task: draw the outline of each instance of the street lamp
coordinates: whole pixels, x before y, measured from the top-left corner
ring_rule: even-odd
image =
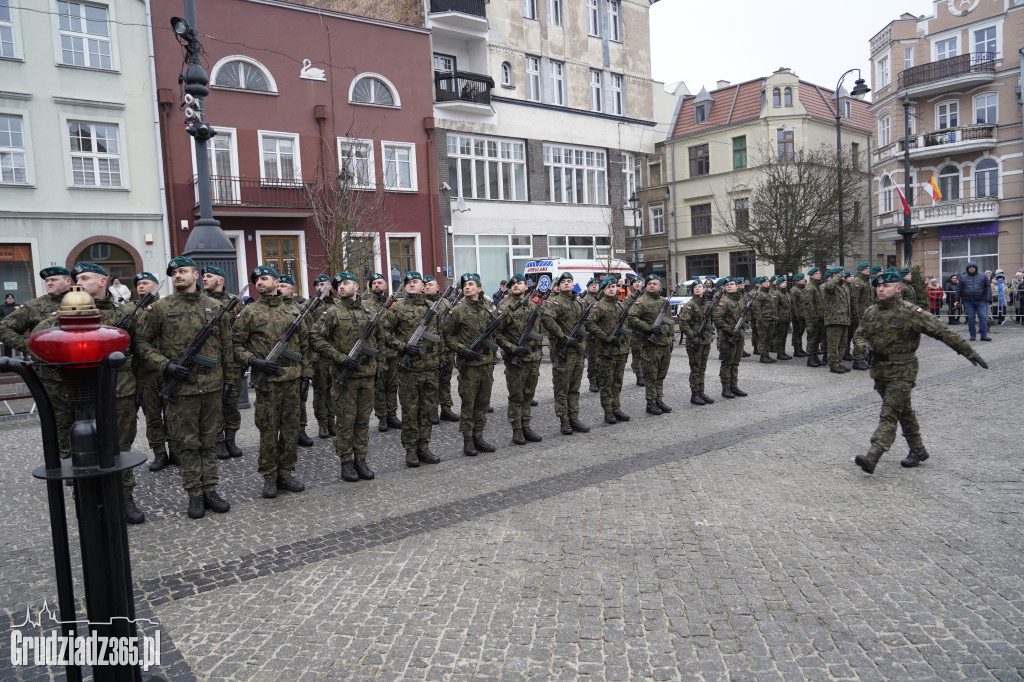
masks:
[[[841,143],[841,98],[840,93],[843,80],[851,73],[856,72],[858,76],[850,96],[861,101],[870,91],[861,75],[860,69],[855,68],[849,70],[842,75],[837,83],[835,92],[836,102],[835,112],[836,128],[836,138],[838,194],[839,242],[839,265],[844,266],[844,247],[843,204],[843,189]]]
[[[905,93],[903,101],[904,113],[904,156],[903,160],[904,170],[904,195],[909,201],[911,197],[910,180],[910,102],[909,94]],[[918,230],[911,223],[911,214],[910,210],[904,210],[903,227],[897,230],[903,238],[903,253],[904,267],[909,267],[912,260],[912,239]]]
[[[634,190],[628,201],[631,207],[633,215],[633,219],[634,233],[633,237],[634,267],[639,276],[639,261],[640,239],[640,233],[639,224],[637,219],[638,203],[638,199]]]

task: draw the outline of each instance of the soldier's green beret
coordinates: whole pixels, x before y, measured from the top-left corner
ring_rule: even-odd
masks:
[[[752,284],[757,285],[767,280],[767,277],[763,276],[758,276],[760,277],[757,277],[752,280]]]
[[[424,275],[422,281],[425,283],[436,281],[435,277],[431,275]]]
[[[595,277],[591,277],[587,282],[586,286],[588,287],[592,284],[596,284],[594,283],[600,284],[600,280]]]
[[[863,269],[868,268],[871,266],[870,262],[866,261],[865,261],[858,264],[854,270],[859,271]]]
[[[825,273],[825,277],[831,276],[835,274],[841,274],[845,272],[845,268],[840,266],[841,267],[835,267],[831,268]]]
[[[793,276],[792,281],[795,282],[803,280],[805,278],[805,274],[803,273],[798,273]]]
[[[479,274],[475,273],[466,273],[461,276],[460,281],[460,289],[466,283],[471,281],[480,284],[480,278]]]
[[[609,275],[605,277],[600,281],[599,285],[601,289],[603,289],[611,285],[617,284],[617,277]]]
[[[734,277],[732,280],[738,284],[741,284],[745,282],[745,278],[743,277]]]
[[[334,275],[333,279],[330,280],[332,288],[336,290],[342,281],[358,281],[357,277],[354,274],[347,272],[340,272]],[[321,277],[326,277],[326,275],[321,275]],[[319,280],[318,276],[317,280]]]
[[[205,266],[203,269],[203,273],[204,275],[208,273],[213,275],[222,277],[226,277],[224,270],[218,267],[214,266]]]
[[[814,274],[820,272],[820,268],[816,267],[812,267],[812,268],[808,270],[806,274],[809,277]]]
[[[167,266],[166,273],[170,277],[176,269],[184,267],[191,267],[196,268],[198,267],[195,261],[189,257],[179,256],[170,260]]]
[[[727,277],[720,278],[715,282],[716,286],[723,286],[729,283],[736,283],[736,279],[731,276],[725,276]]]
[[[886,271],[875,276],[872,280],[872,286],[876,287],[884,283],[897,283],[901,282],[901,278],[897,273]]]
[[[40,277],[45,280],[48,277],[61,275],[71,277],[71,272],[66,267],[60,266],[50,266],[52,267],[43,268],[39,273]]]
[[[108,274],[107,270],[101,266],[90,262],[79,262],[74,264],[71,271],[73,276],[77,281],[77,276],[83,273],[95,273],[106,277]]]
[[[378,279],[386,281],[387,277],[386,279],[383,274],[379,273],[375,273],[368,279],[368,284],[372,284],[374,281]]]
[[[881,265],[875,265],[871,267],[870,272],[871,275],[875,275],[883,270],[883,266]]]
[[[556,281],[556,283],[560,283],[562,281],[567,279],[571,281],[575,281],[573,275],[569,272],[565,272],[560,275]]]
[[[294,278],[290,275],[286,274],[280,274],[278,279],[280,283],[288,284],[294,286],[295,284]]]
[[[633,273],[629,273],[624,276],[624,279],[627,284],[639,279],[640,279],[638,276]]]
[[[507,284],[510,288],[514,284],[521,282],[526,282],[526,279],[524,275],[520,273],[515,273],[508,279]]]
[[[885,272],[889,272],[898,273],[898,269],[894,266],[889,266],[891,267],[886,268]]]
[[[404,282],[407,283],[413,280],[423,280],[421,273],[414,271],[407,271],[404,277]]]
[[[332,282],[331,277],[326,274],[320,274],[314,279],[314,283],[327,282]]]
[[[134,285],[138,286],[137,285],[140,281],[145,280],[150,280],[154,282],[159,283],[158,277],[147,271],[143,271],[135,275],[132,280]]]
[[[264,275],[268,275],[278,279],[281,277],[276,269],[265,265],[255,266],[251,272],[249,278],[251,283],[255,284],[259,277]]]
[[[697,279],[687,288],[691,296],[694,295],[695,288],[698,286],[704,287],[704,283],[701,280]]]
[[[653,273],[648,275],[644,278],[644,283],[645,285],[650,282],[656,280],[660,282],[660,277],[656,274]]]
[[[899,269],[898,273],[900,277],[902,277],[911,274],[911,272],[909,268],[904,268],[900,270]]]

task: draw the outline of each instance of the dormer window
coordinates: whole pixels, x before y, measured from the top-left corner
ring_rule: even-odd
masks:
[[[695,124],[702,124],[707,122],[707,104],[700,104],[695,106]]]
[[[791,107],[793,104],[793,95],[791,86],[784,89],[784,107]]]
[[[773,103],[773,107],[777,108],[781,106],[781,92],[780,88],[776,87],[772,90]]]

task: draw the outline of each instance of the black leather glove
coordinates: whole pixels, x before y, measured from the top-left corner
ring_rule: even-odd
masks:
[[[579,340],[575,338],[571,337],[566,337],[566,345],[572,348],[578,348],[580,344]]]
[[[300,380],[300,396],[301,400],[305,401],[307,399],[308,395],[309,388],[312,382],[312,379],[308,377],[302,377]]]
[[[653,325],[651,328],[651,334],[658,335],[662,334],[663,330],[663,329],[662,325],[658,324],[660,325]]]
[[[231,384],[224,384],[222,390],[222,402],[229,403],[232,399],[233,388]]]
[[[269,361],[252,355],[249,360],[249,365],[258,371],[267,374],[280,375],[282,372],[278,364],[273,361]]]
[[[988,369],[988,365],[983,359],[980,355],[975,355],[968,359],[975,365],[981,367],[984,369]]]
[[[177,379],[181,381],[186,381],[190,374],[189,369],[174,362],[169,362],[163,371],[168,378]]]
[[[465,359],[469,361],[477,361],[482,359],[482,355],[478,352],[474,350],[467,348],[463,348],[458,351],[460,356]]]
[[[423,351],[419,344],[414,344],[406,343],[403,348],[403,352],[409,355],[421,356],[423,355]]]
[[[358,359],[346,356],[341,364],[345,367],[352,371],[358,370],[362,366]]]
[[[529,347],[522,345],[517,345],[514,350],[514,357],[524,357],[530,354],[531,351]]]

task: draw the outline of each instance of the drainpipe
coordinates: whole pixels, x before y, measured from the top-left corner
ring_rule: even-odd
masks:
[[[435,121],[433,117],[425,117],[423,121],[427,137],[427,168],[429,220],[431,253],[434,270],[431,274],[436,277],[438,265],[442,260],[438,257],[436,233],[437,229],[434,208],[436,204],[439,208],[440,197],[435,179],[436,167],[436,155],[434,134],[435,126]]]
[[[866,200],[868,215],[868,249],[867,260],[874,264],[873,243],[873,233],[874,229],[873,218],[873,212],[872,183],[872,163],[871,146],[872,136],[869,132],[867,136],[867,158],[866,156],[868,171],[867,175],[868,189]]]
[[[677,210],[676,173],[674,161],[674,144],[670,147],[666,143],[666,150],[670,160],[671,170],[671,181],[672,185],[671,200],[672,234],[672,249],[671,253],[673,268],[673,274],[675,278],[675,286],[678,286],[680,280],[677,260],[678,256],[677,217]]]
[[[163,137],[161,132],[160,111],[155,65],[155,51],[153,37],[153,24],[150,0],[144,0],[147,27],[148,55],[150,75],[153,93],[153,121],[155,136],[155,144],[158,157],[162,155],[163,149]],[[171,204],[169,203],[168,190],[163,164],[158,164],[158,183],[161,206],[161,216],[163,232],[164,252],[164,262],[171,261],[171,250],[169,212]]]
[[[164,134],[160,137],[160,149],[162,160],[160,174],[171,181],[165,183],[166,204],[169,224],[176,225],[167,241],[168,261],[170,260],[170,255],[180,253],[178,242],[177,218],[175,201],[173,161],[170,146],[170,118],[174,105],[174,93],[171,89],[162,88],[158,90],[159,108],[162,121]]]

